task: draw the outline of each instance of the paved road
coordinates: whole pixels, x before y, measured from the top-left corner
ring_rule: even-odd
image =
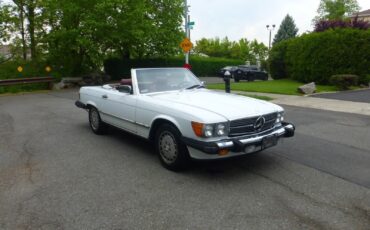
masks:
[[[370,103],[370,89],[366,89],[368,90],[347,91],[335,93],[333,93],[314,95],[313,97],[323,98],[340,100],[357,102],[361,102]]]
[[[370,120],[369,116],[361,116],[292,107],[286,107],[289,119],[297,124],[297,136],[293,139],[284,141],[285,146],[281,145],[259,154],[233,160],[209,163],[198,163],[186,172],[174,173],[163,169],[152,151],[152,146],[145,141],[114,129],[107,136],[97,136],[90,131],[87,121],[87,114],[73,105],[77,93],[71,91],[48,94],[39,94],[24,96],[0,97],[0,229],[370,229],[370,181],[369,174],[370,136],[369,132]]]

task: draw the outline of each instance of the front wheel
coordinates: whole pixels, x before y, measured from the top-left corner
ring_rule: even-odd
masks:
[[[181,135],[179,131],[172,125],[168,124],[164,124],[160,126],[156,133],[155,140],[155,145],[157,154],[162,165],[166,168],[173,171],[179,171],[185,169],[190,159],[187,148],[181,141]]]
[[[99,112],[95,107],[91,107],[90,109],[89,107],[89,123],[91,128],[94,133],[100,135],[105,133],[106,128],[106,124],[101,120]]]

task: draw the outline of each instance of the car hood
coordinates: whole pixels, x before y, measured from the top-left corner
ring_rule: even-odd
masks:
[[[150,95],[153,99],[175,103],[189,106],[215,113],[229,120],[233,120],[248,117],[261,115],[284,110],[280,106],[264,101],[244,96],[243,96],[204,89],[196,89],[192,90],[185,90],[178,92],[169,92],[154,94]]]

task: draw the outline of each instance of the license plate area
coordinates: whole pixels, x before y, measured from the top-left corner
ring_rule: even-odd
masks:
[[[262,149],[264,149],[277,145],[277,143],[278,139],[276,135],[271,135],[273,136],[268,136],[262,139]]]

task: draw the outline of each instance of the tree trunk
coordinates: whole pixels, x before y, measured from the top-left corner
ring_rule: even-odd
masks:
[[[34,1],[31,1],[27,6],[27,10],[28,22],[29,22],[28,26],[28,30],[30,37],[30,41],[31,59],[34,60],[35,60],[37,55],[36,53],[36,49],[35,32],[35,8]]]
[[[26,60],[27,60],[27,49],[25,37],[25,32],[24,21],[24,17],[23,4],[19,4],[21,5],[18,5],[20,16],[20,24],[21,28],[20,29],[21,33],[22,47],[23,59]]]

